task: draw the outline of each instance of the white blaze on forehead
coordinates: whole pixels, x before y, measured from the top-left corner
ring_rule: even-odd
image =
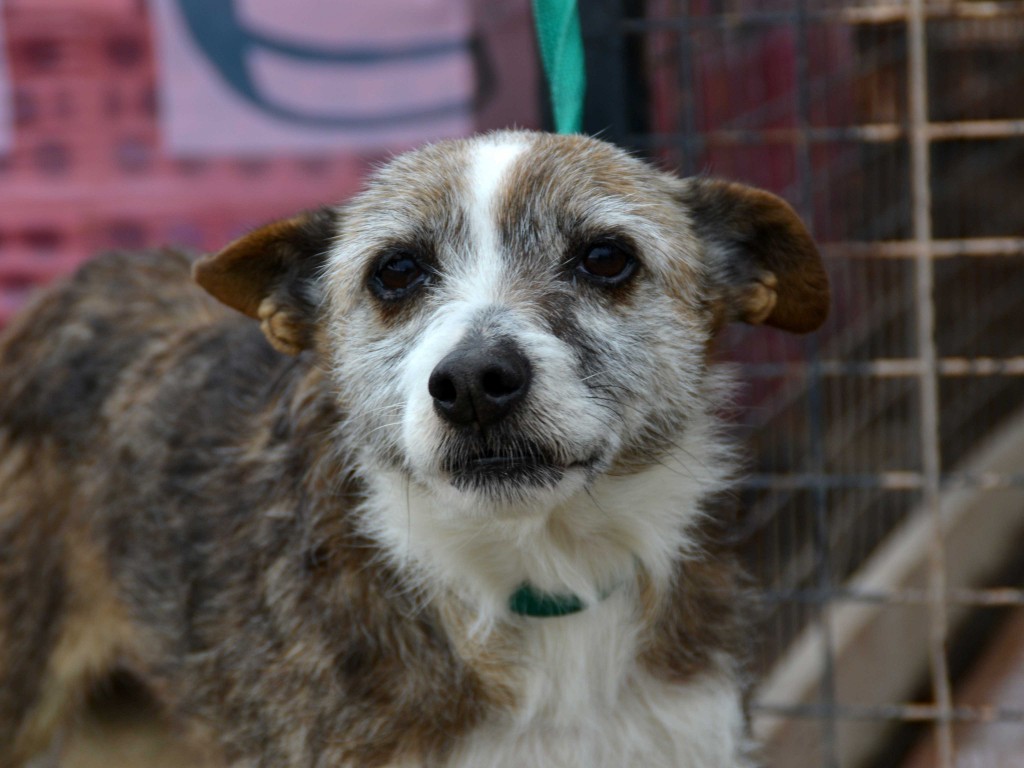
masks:
[[[402,375],[402,386],[406,400],[402,421],[403,447],[413,467],[425,468],[429,475],[438,460],[440,426],[428,388],[429,377],[434,368],[458,343],[468,331],[480,310],[500,302],[504,271],[497,225],[496,201],[510,168],[529,145],[528,139],[482,140],[472,145],[466,165],[466,198],[463,203],[466,211],[469,236],[465,249],[450,265],[446,265],[443,281],[447,301],[428,320],[418,341],[407,356]]]
[[[498,299],[503,271],[495,203],[509,170],[516,160],[529,146],[523,138],[499,141],[483,141],[474,146],[468,167],[468,219],[471,253],[466,254],[469,268],[463,279],[467,281],[462,292],[466,299],[489,303]]]

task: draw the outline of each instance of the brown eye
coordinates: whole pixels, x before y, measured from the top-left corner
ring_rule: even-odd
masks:
[[[635,272],[637,261],[629,249],[614,241],[598,241],[587,246],[577,264],[576,272],[592,282],[604,285],[617,285],[625,281]]]
[[[394,300],[402,298],[411,293],[427,279],[428,272],[414,254],[403,251],[398,251],[390,254],[380,262],[371,280],[371,287],[380,298],[388,300]]]

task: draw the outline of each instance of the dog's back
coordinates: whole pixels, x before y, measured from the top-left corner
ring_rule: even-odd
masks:
[[[153,416],[149,407],[136,412],[128,401],[142,389],[180,384],[139,361],[173,357],[187,335],[229,333],[230,315],[196,288],[189,277],[190,262],[184,256],[166,251],[144,254],[111,254],[94,261],[44,294],[5,331],[0,351],[0,577],[0,658],[17,661],[0,665],[0,744],[27,751],[38,745],[94,676],[103,675],[134,641],[112,580],[103,541],[116,538],[115,519],[108,508],[94,503],[96,476],[119,472],[132,458],[113,452],[113,441],[124,432],[124,417],[141,421]],[[120,492],[132,496],[135,486],[131,482]],[[120,419],[110,411],[123,409]]]

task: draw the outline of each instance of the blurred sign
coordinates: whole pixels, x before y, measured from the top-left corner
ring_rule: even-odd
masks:
[[[151,0],[158,51],[161,132],[166,150],[178,155],[258,154],[285,151],[399,148],[426,140],[472,132],[476,96],[487,70],[486,54],[474,38],[468,0],[375,0],[371,3],[319,0]]]

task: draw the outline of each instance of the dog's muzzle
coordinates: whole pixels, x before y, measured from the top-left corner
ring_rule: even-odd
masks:
[[[450,429],[442,464],[453,485],[462,489],[492,490],[556,485],[565,471],[535,437],[528,436],[513,415],[521,408],[531,387],[532,373],[530,362],[515,342],[506,338],[486,339],[480,335],[472,335],[463,341],[436,365],[429,378],[428,387],[436,414]]]

